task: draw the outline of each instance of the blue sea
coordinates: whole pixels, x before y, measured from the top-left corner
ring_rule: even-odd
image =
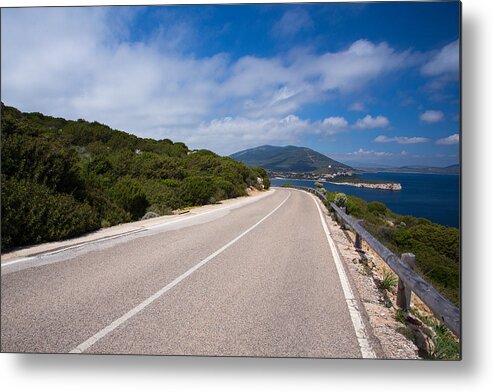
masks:
[[[448,226],[459,227],[460,215],[460,175],[396,173],[381,173],[365,173],[360,175],[362,179],[375,180],[385,180],[399,182],[402,186],[402,191],[394,191],[360,188],[349,186],[324,183],[324,187],[331,192],[340,192],[359,197],[369,202],[374,201],[382,202],[390,209],[399,214],[426,218],[433,222]],[[271,179],[272,186],[281,185],[286,183],[294,185],[314,187],[315,181],[303,180]]]

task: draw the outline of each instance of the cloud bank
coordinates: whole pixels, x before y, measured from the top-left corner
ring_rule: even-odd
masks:
[[[250,56],[233,59],[224,54],[199,59],[172,51],[158,39],[168,35],[162,34],[148,41],[132,42],[125,39],[128,34],[124,27],[133,16],[109,14],[108,8],[54,8],[50,9],[21,9],[5,10],[2,14],[2,86],[7,103],[21,108],[71,118],[83,118],[102,121],[114,127],[134,132],[142,136],[161,138],[170,137],[195,145],[204,129],[221,130],[227,127],[234,133],[237,125],[247,120],[252,127],[248,129],[252,139],[267,137],[261,124],[267,124],[276,116],[279,124],[306,104],[322,99],[328,91],[349,91],[361,88],[369,81],[387,72],[405,66],[411,54],[407,52],[397,52],[385,43],[375,44],[365,40],[356,41],[345,50],[318,54],[303,52],[289,59],[281,56],[269,58]],[[347,129],[347,122],[337,117],[317,126],[323,132],[332,133],[336,128]],[[382,116],[375,119],[364,118],[361,127],[384,126],[386,122]],[[225,121],[227,117],[235,118],[235,122]],[[215,148],[221,152],[230,152],[220,148]],[[266,134],[279,136],[273,131]],[[285,18],[293,18],[288,13]]]
[[[398,51],[384,42],[374,43],[362,38],[335,52],[317,52],[301,49],[266,57],[250,55],[233,58],[225,52],[199,58],[185,49],[194,35],[192,26],[168,19],[144,38],[130,40],[132,23],[139,8],[63,8],[2,9],[2,101],[25,111],[37,111],[65,118],[95,120],[143,137],[166,138],[187,143],[191,148],[208,148],[223,154],[265,143],[278,144],[299,142],[304,135],[331,138],[338,133],[358,129],[386,128],[391,124],[387,117],[366,115],[351,126],[345,118],[335,113],[319,119],[303,119],[301,114],[308,105],[326,102],[329,98],[357,93],[379,78],[402,69],[419,65],[422,58],[410,50]],[[310,16],[297,8],[285,13],[273,29],[279,35],[287,36],[310,30],[313,26]],[[449,50],[444,48],[423,72],[431,73],[446,69]],[[354,103],[351,110],[365,110],[362,104]]]
[[[374,139],[375,142],[384,143],[395,142],[399,144],[414,144],[428,142],[430,139],[422,137],[389,137],[382,135],[378,136]]]
[[[457,144],[460,142],[460,138],[459,134],[453,134],[445,138],[438,139],[436,142],[436,144],[443,145],[452,145]]]

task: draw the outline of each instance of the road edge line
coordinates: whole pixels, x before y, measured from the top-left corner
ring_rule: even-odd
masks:
[[[324,231],[331,250],[336,268],[342,287],[346,302],[360,349],[362,357],[366,359],[371,358],[376,358],[376,355],[370,343],[369,336],[364,323],[351,287],[335,244],[331,236],[326,222],[318,201],[312,194],[311,196],[318,210]]]

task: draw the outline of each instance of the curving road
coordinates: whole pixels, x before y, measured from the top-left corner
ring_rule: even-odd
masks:
[[[355,358],[375,355],[357,303],[323,222],[322,206],[312,195],[299,191],[278,188],[261,196],[227,204],[226,207],[181,217],[164,224],[103,241],[89,243],[77,248],[42,254],[32,258],[2,262],[1,293],[1,351],[6,352],[56,352],[128,354]]]

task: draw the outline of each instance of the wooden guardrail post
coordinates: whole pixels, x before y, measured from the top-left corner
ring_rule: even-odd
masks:
[[[397,297],[397,306],[406,311],[410,309],[411,294],[411,290],[405,284],[401,278],[398,282]],[[403,263],[408,265],[412,269],[414,269],[415,263],[415,255],[411,253],[405,253],[401,255],[401,259]]]
[[[356,250],[361,251],[362,249],[362,239],[361,235],[357,232],[355,234],[355,241],[354,245]],[[360,219],[360,220],[356,221],[361,225],[363,224],[364,220]]]
[[[340,219],[339,223],[341,227],[343,230],[347,230],[348,228],[345,222],[342,218],[341,216]],[[345,213],[343,214],[347,214],[346,206],[343,206],[339,208]]]

